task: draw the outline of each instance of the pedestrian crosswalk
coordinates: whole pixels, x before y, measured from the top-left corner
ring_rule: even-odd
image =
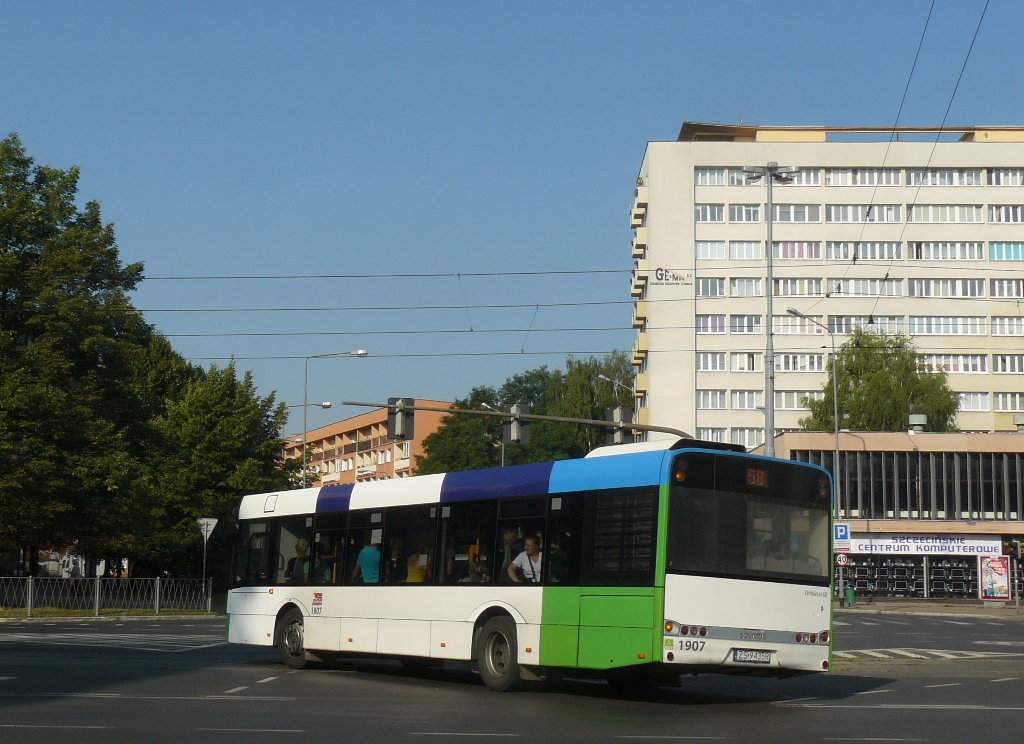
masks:
[[[833,651],[833,656],[838,659],[851,660],[877,660],[881,659],[894,660],[937,660],[972,659],[1002,657],[1024,657],[1024,653],[989,652],[954,650],[942,650],[911,648],[883,648],[881,649],[863,649],[843,651]]]

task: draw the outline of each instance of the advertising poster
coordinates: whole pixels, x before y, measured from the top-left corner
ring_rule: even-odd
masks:
[[[1010,601],[1010,584],[1009,561],[1007,556],[979,556],[979,577],[980,599],[987,600]]]

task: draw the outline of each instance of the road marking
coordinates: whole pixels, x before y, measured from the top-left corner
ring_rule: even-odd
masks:
[[[852,693],[855,695],[864,695],[886,693],[895,691],[891,689],[881,689],[877,690],[871,690]]]
[[[88,729],[92,730],[97,729],[106,729],[109,727],[94,725],[54,725],[32,724],[0,724],[0,728],[29,729]]]
[[[889,624],[893,624],[907,626],[912,624],[910,623],[892,620],[886,620],[885,622]]]
[[[297,729],[272,729],[250,728],[197,728],[196,731],[221,732],[242,732],[265,733],[305,733],[305,730]]]
[[[946,683],[942,684],[929,685],[925,686],[925,689],[938,688],[946,687],[961,686],[961,683]]]
[[[13,680],[17,679],[17,677],[11,676],[4,676],[0,677],[0,682],[4,681]]]
[[[854,709],[861,710],[952,710],[987,711],[1024,712],[1024,707],[1020,706],[957,705],[896,704],[850,704],[828,703],[801,703],[790,705],[784,702],[776,702],[772,704],[781,707]]]
[[[845,622],[834,620],[832,625],[839,626],[848,626],[851,624]]]
[[[973,625],[973,623],[960,621],[942,619],[935,622],[939,622],[959,625],[964,626],[968,626]]]
[[[907,657],[917,659],[926,659],[927,657],[911,652],[900,649],[891,649],[890,652],[898,654]]]
[[[1012,678],[1005,678],[990,680],[993,682],[1001,682],[1016,681],[1020,679],[1021,678],[1014,677]]]
[[[864,650],[860,652],[876,658],[880,658],[884,659],[891,658],[886,654],[871,650]]]
[[[112,699],[128,701],[135,700],[189,700],[196,701],[219,700],[270,701],[294,702],[297,698],[293,696],[260,696],[252,695],[246,696],[221,694],[217,695],[136,695],[89,693],[14,693],[6,692],[0,694],[0,698],[40,698],[63,699]]]
[[[1002,623],[996,622],[988,622],[987,625],[1001,627],[1005,624]]]
[[[136,650],[173,653],[217,647],[225,645],[222,634],[195,634],[187,635],[122,633],[106,633],[69,631],[54,633],[43,633],[21,632],[14,633],[0,632],[0,642],[32,643],[45,645],[88,646],[114,647]]]
[[[279,678],[277,677],[268,677],[257,681],[257,684],[261,684],[270,682],[275,680]]]
[[[813,700],[817,700],[821,698],[814,696],[809,697],[801,698],[787,700],[786,702],[799,702]]]
[[[726,740],[728,737],[718,736],[695,736],[673,735],[620,735],[613,738],[622,739],[644,739],[673,740]]]
[[[230,694],[238,692],[247,689],[247,686],[240,686],[235,688],[234,688],[227,690],[226,690],[224,694]]]
[[[831,737],[821,739],[824,741],[858,741],[881,742],[900,742],[923,741],[930,741],[927,739],[915,739],[899,738],[877,737],[861,737],[855,738],[851,737],[847,738]]]
[[[521,736],[521,734],[499,733],[479,733],[457,732],[409,732],[409,735],[422,736],[460,736],[483,737],[497,737],[516,738]]]
[[[876,626],[880,624],[876,622],[875,622],[862,621],[861,624],[863,625]]]

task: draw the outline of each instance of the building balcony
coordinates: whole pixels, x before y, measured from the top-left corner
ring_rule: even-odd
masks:
[[[636,398],[640,398],[647,394],[648,390],[648,373],[642,373],[636,375],[634,379],[634,395]]]
[[[636,227],[634,239],[631,243],[632,251],[632,257],[639,260],[645,256],[647,248],[647,227]]]
[[[646,208],[648,201],[649,188],[645,186],[638,186],[635,190],[634,209],[641,208]]]
[[[631,359],[632,366],[640,366],[645,359],[649,350],[649,345],[648,334],[645,332],[638,332],[636,340],[632,348]]]
[[[335,483],[340,481],[340,472],[332,472],[330,473],[321,473],[320,480],[321,484]]]
[[[642,209],[632,209],[630,213],[630,227],[635,229],[641,227],[643,224],[643,218],[646,211]]]
[[[637,301],[634,306],[633,311],[632,327],[636,329],[642,328],[647,319],[647,303],[644,301]]]
[[[649,262],[645,260],[638,260],[635,268],[632,274],[631,285],[631,296],[636,297],[640,297],[647,284],[649,267]]]
[[[642,425],[650,425],[650,415],[649,408],[644,407],[636,409],[636,416],[635,423]]]

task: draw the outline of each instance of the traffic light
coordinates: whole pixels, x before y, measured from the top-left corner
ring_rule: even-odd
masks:
[[[618,406],[616,407],[605,407],[605,419],[611,422],[618,423],[632,423],[633,409],[628,407]],[[627,443],[627,437],[632,435],[632,431],[627,427],[609,427],[606,431],[606,445],[615,445]]]
[[[529,444],[529,421],[520,418],[521,415],[529,413],[530,408],[528,404],[517,403],[510,405],[504,405],[503,410],[506,414],[510,414],[510,418],[503,419],[503,425],[502,440],[504,444]]]
[[[1014,560],[1019,561],[1021,557],[1021,541],[1017,539],[1011,539],[1010,542],[1010,555]]]
[[[389,397],[388,402],[388,419],[387,430],[388,438],[392,440],[413,440],[414,424],[414,412],[412,408],[415,404],[415,400],[411,398],[405,398]]]

